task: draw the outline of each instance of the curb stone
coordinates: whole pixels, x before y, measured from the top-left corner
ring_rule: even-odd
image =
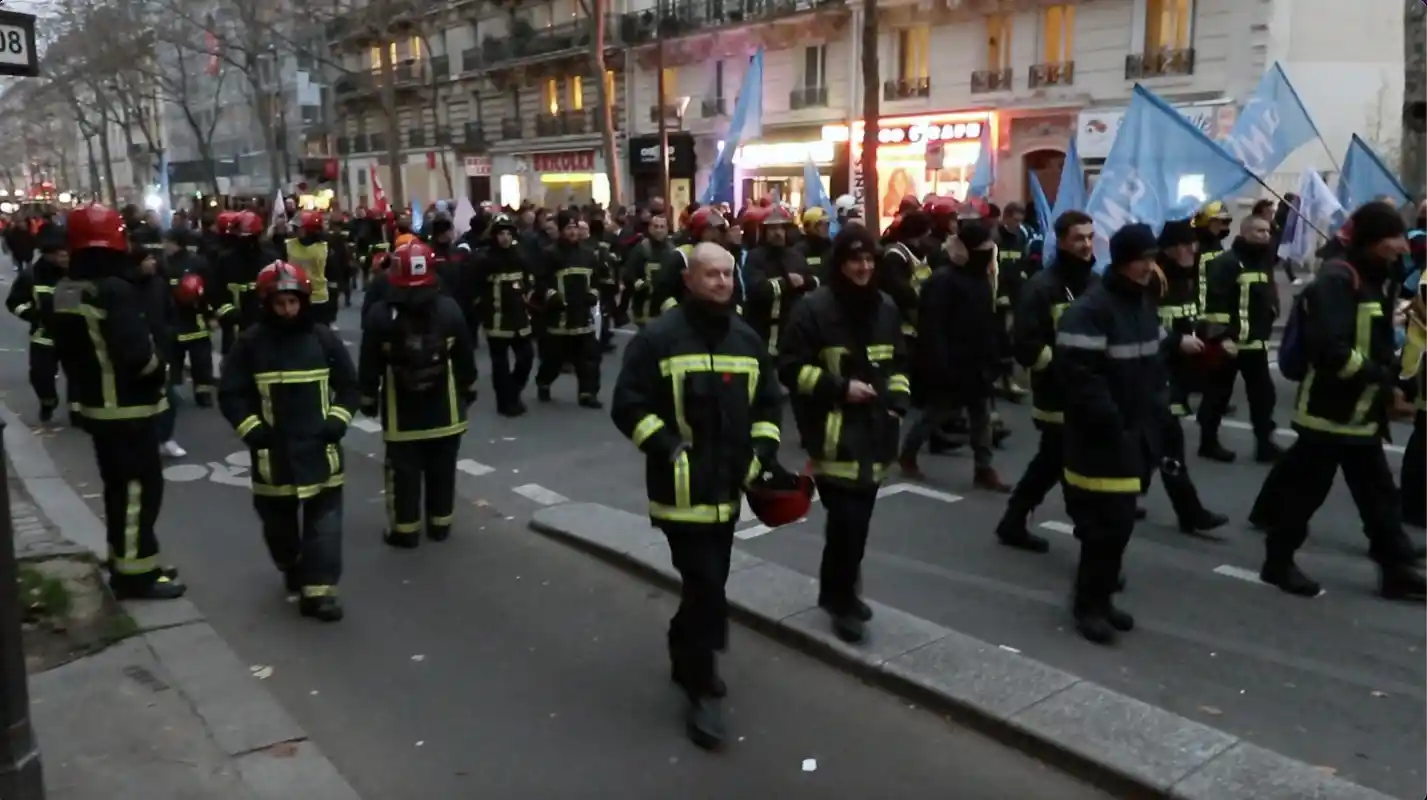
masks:
[[[257,682],[243,662],[208,623],[200,610],[187,599],[167,601],[131,601],[120,604],[137,625],[136,639],[142,640],[205,725],[210,736],[230,758],[244,781],[261,800],[289,800],[308,797],[317,800],[362,800],[353,788],[270,693]],[[0,402],[0,418],[5,421],[4,445],[18,478],[39,512],[56,528],[101,560],[107,556],[103,523],[63,477],[39,439],[9,407]]]
[[[816,580],[735,549],[726,592],[733,615],[761,632],[806,651],[1106,789],[1128,797],[1180,800],[1393,800],[1389,796],[1349,782],[1226,733],[1124,695],[1048,665],[872,601],[876,617],[869,643],[857,648],[835,639],[816,603]],[[648,519],[601,504],[569,503],[537,510],[531,528],[669,587],[679,584],[662,533],[650,525]]]

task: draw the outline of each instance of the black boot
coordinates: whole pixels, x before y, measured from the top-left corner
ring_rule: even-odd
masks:
[[[452,526],[449,524],[428,524],[427,529],[427,536],[431,541],[438,542],[443,542],[450,538]]]
[[[383,531],[382,538],[384,543],[394,548],[401,549],[416,549],[420,544],[420,538],[416,532],[406,533],[397,533],[388,529]]]
[[[1182,533],[1198,536],[1213,541],[1224,541],[1224,537],[1209,533],[1229,523],[1229,518],[1225,515],[1209,511],[1201,508],[1196,514],[1182,516],[1179,520],[1179,528]]]
[[[283,573],[285,590],[289,594],[296,594],[300,593],[302,586],[302,577],[300,573],[297,569],[287,569],[282,571]]]
[[[1427,582],[1422,573],[1415,569],[1404,565],[1380,567],[1380,578],[1379,593],[1384,599],[1420,602],[1427,598]]]
[[[344,611],[338,597],[330,595],[313,597],[302,597],[299,601],[299,611],[302,616],[316,619],[323,622],[333,622],[340,621],[344,616]]]
[[[537,387],[537,399],[543,403],[548,403],[552,401],[551,391],[549,387]]]
[[[856,598],[851,603],[846,613],[865,623],[873,620],[873,611],[869,605],[860,598]],[[820,598],[818,602],[819,606],[831,616],[835,618],[842,612],[837,611],[834,605]]]
[[[1117,626],[1112,623],[1110,618],[1112,610],[1111,597],[1119,575],[1118,567],[1109,556],[1108,549],[1082,540],[1079,562],[1077,566],[1072,604],[1072,613],[1077,631],[1090,642],[1105,645],[1112,644],[1116,639]]]
[[[1266,438],[1258,440],[1255,450],[1255,459],[1257,463],[1272,463],[1277,461],[1285,451],[1270,439]]]
[[[1235,462],[1237,454],[1227,449],[1219,442],[1217,432],[1213,433],[1206,432],[1202,434],[1198,455],[1203,458],[1227,464]]]
[[[1084,603],[1076,601],[1073,614],[1077,631],[1090,642],[1103,645],[1113,644],[1117,637],[1117,629],[1108,616],[1108,609],[1104,603]]]
[[[1129,632],[1133,630],[1135,625],[1134,617],[1130,614],[1118,608],[1112,603],[1107,605],[1105,613],[1105,618],[1114,629],[1119,632]]]
[[[46,404],[42,403],[39,414],[39,419],[41,423],[47,423],[51,422],[55,414],[56,406],[52,404]]]
[[[1304,574],[1290,557],[1270,557],[1266,559],[1260,573],[1260,580],[1266,584],[1274,586],[1287,593],[1298,596],[1311,598],[1316,597],[1323,591],[1321,585]]]
[[[594,394],[581,394],[577,401],[579,406],[589,409],[603,409],[603,404]]]
[[[710,696],[692,696],[688,698],[685,721],[687,737],[699,748],[711,751],[721,749],[725,741],[726,732],[720,699]]]
[[[157,570],[149,576],[123,576],[111,575],[109,581],[111,590],[118,600],[163,600],[178,599],[186,593],[186,584],[166,574],[161,570]]]
[[[1046,538],[1030,532],[1026,523],[1026,515],[1018,515],[1008,510],[1006,514],[996,528],[996,536],[999,543],[1005,546],[1034,553],[1046,553],[1050,548],[1049,542]]]

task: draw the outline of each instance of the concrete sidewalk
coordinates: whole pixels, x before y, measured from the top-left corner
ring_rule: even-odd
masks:
[[[49,800],[203,800],[211,798],[226,800],[360,800],[354,790],[261,684],[264,673],[244,665],[190,602],[182,601],[125,603],[123,607],[137,625],[137,634],[102,651],[30,676],[31,717],[41,751]],[[24,562],[79,556],[105,557],[102,523],[60,475],[35,433],[1,404],[0,416],[6,423],[4,442],[11,464],[11,508],[17,557]]]

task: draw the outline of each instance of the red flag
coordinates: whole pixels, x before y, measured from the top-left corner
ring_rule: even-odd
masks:
[[[205,69],[207,74],[211,76],[218,74],[220,65],[219,61],[220,43],[215,30],[216,21],[210,13],[205,22],[204,39],[205,51],[208,57]]]
[[[374,206],[375,210],[382,214],[390,213],[390,209],[386,195],[380,183],[376,167],[370,167],[370,173],[374,199]]]

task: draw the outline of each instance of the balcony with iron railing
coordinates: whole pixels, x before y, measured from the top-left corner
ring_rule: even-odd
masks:
[[[445,55],[439,56],[432,56],[429,61],[429,70],[432,78],[436,80],[443,80],[449,78],[451,74],[451,60],[449,56]]]
[[[535,118],[535,133],[537,137],[569,136],[586,134],[591,131],[589,111],[583,110],[576,110],[571,109],[557,111],[553,113],[542,113]]]
[[[519,139],[524,138],[524,127],[520,119],[516,118],[507,118],[501,120],[500,129],[500,135],[503,140]]]
[[[1068,86],[1074,83],[1075,62],[1069,61],[1067,62],[1055,62],[1032,65],[1029,69],[1028,78],[1028,87],[1033,89],[1056,86]]]
[[[1195,60],[1195,50],[1191,48],[1185,49],[1163,49],[1136,54],[1127,55],[1125,59],[1125,80],[1140,80],[1153,78],[1177,76],[1188,76],[1194,74]]]
[[[891,102],[905,100],[924,99],[930,97],[930,77],[912,77],[885,81],[883,89],[883,100]]]
[[[540,28],[533,27],[523,20],[518,20],[506,36],[485,36],[479,47],[480,66],[488,67],[590,51],[594,43],[596,25],[589,19],[578,20]],[[606,49],[620,46],[619,17],[609,14],[606,18]],[[469,62],[464,66],[467,70],[472,69]]]
[[[617,26],[623,43],[632,46],[652,43],[657,40],[683,37],[721,28],[773,21],[821,11],[845,11],[848,7],[847,0],[677,0],[658,4],[658,8],[626,13]]]
[[[989,70],[978,70],[971,73],[970,90],[972,94],[980,94],[1010,91],[1014,84],[1014,69],[1008,68]]]
[[[407,134],[408,147],[414,148],[418,148],[426,146],[426,133],[424,127],[419,126],[408,129]]]
[[[828,88],[824,86],[803,86],[795,89],[790,93],[789,108],[795,111],[810,108],[818,108],[827,107],[829,103],[828,96]]]
[[[661,119],[677,121],[682,115],[682,105],[678,103],[666,103],[661,106],[660,104],[654,104],[649,107],[649,116],[650,122],[656,123]]]
[[[413,59],[407,59],[393,65],[393,76],[396,86],[401,87],[424,83],[427,79],[426,66],[424,62]]]
[[[706,119],[726,116],[728,112],[725,98],[719,97],[713,98],[706,98],[701,101],[700,107],[701,117]]]

